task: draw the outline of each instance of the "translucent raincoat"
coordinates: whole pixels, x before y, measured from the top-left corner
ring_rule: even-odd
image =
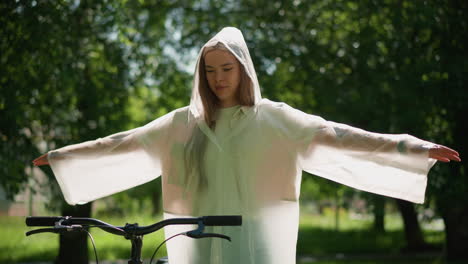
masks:
[[[66,200],[70,204],[82,204],[148,182],[162,175],[163,205],[166,218],[172,217],[239,214],[243,216],[243,225],[239,227],[215,227],[208,231],[223,233],[232,236],[232,243],[215,239],[205,239],[197,240],[181,237],[169,241],[167,247],[171,264],[206,263],[237,263],[250,264],[294,263],[299,219],[299,206],[298,202],[302,170],[361,190],[423,204],[428,172],[436,160],[429,159],[427,149],[432,144],[409,135],[393,135],[372,133],[345,125],[327,121],[318,116],[304,113],[285,104],[262,99],[254,67],[247,47],[241,32],[233,27],[223,29],[200,50],[198,63],[205,47],[213,46],[220,42],[242,63],[253,84],[255,95],[255,106],[238,106],[220,111],[222,117],[214,132],[203,119],[203,108],[198,90],[198,65],[196,69],[190,106],[175,110],[141,127],[83,143],[69,146],[49,152],[49,161]],[[206,166],[206,182],[204,188],[194,188],[191,179],[187,180],[184,163],[184,149],[196,127],[208,138],[204,162]],[[192,227],[166,227],[166,236]]]

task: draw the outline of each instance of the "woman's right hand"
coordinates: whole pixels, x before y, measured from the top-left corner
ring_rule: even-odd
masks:
[[[46,153],[42,155],[34,160],[33,159],[33,164],[36,166],[49,165],[48,157],[48,153]]]

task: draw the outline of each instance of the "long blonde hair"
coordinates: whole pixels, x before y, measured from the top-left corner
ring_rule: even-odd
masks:
[[[185,180],[186,187],[193,188],[199,191],[208,184],[204,171],[203,164],[203,159],[205,155],[207,137],[200,129],[196,124],[192,135],[185,148],[185,153],[184,157],[185,161]],[[215,129],[215,116],[216,112],[219,108],[220,103],[217,97],[209,87],[208,81],[206,76],[204,55],[209,51],[215,49],[225,50],[233,54],[220,41],[215,45],[210,47],[206,47],[200,59],[198,67],[199,81],[199,85],[193,89],[198,89],[203,105],[204,120],[211,129]],[[240,72],[240,79],[239,88],[237,93],[239,104],[242,106],[253,106],[255,102],[253,86],[253,82],[247,74],[245,68],[236,57],[241,69]]]

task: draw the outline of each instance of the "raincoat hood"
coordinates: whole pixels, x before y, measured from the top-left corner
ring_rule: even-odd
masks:
[[[204,110],[199,89],[200,82],[199,75],[200,77],[199,71],[205,69],[201,69],[200,64],[201,60],[203,60],[205,49],[216,46],[220,43],[224,45],[227,50],[241,63],[252,83],[252,87],[254,91],[254,100],[255,104],[259,103],[261,99],[261,93],[256,73],[248,48],[241,31],[234,27],[225,27],[207,42],[201,49],[198,55],[195,72],[194,73],[194,79],[192,89],[192,94],[189,108],[192,115],[197,119],[198,119],[204,116]]]

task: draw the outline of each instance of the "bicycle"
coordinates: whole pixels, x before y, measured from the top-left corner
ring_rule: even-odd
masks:
[[[230,216],[205,216],[194,218],[178,218],[166,219],[147,226],[139,226],[138,223],[132,224],[127,223],[124,227],[115,226],[94,218],[87,218],[66,216],[50,217],[27,217],[25,222],[27,226],[53,226],[50,228],[42,228],[33,230],[26,232],[26,236],[47,232],[57,233],[74,232],[86,232],[92,242],[95,254],[96,262],[98,264],[98,258],[96,249],[93,238],[87,229],[93,227],[97,227],[109,233],[122,236],[131,241],[131,257],[127,264],[142,264],[141,255],[143,240],[143,236],[159,230],[165,226],[172,225],[199,225],[196,229],[186,232],[176,234],[164,240],[156,249],[151,258],[150,263],[151,264],[155,255],[161,246],[169,240],[177,236],[182,235],[196,239],[212,237],[224,239],[231,241],[230,237],[222,234],[212,233],[204,233],[205,226],[238,226],[242,225],[242,216],[236,215]],[[162,261],[157,263],[168,263]]]

